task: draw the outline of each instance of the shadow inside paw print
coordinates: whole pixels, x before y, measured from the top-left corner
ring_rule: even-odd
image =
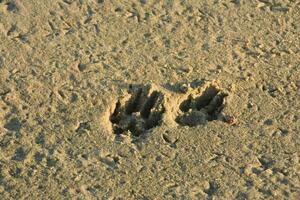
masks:
[[[208,121],[211,121],[221,119],[222,117],[221,113],[225,103],[225,98],[227,94],[223,92],[216,86],[212,85],[208,85],[200,94],[196,95],[189,95],[187,99],[182,102],[179,106],[180,112],[179,110],[179,115],[176,119],[177,123],[183,126],[195,126],[200,124],[204,124]]]
[[[162,120],[162,116],[165,111],[163,104],[164,97],[163,94],[157,91],[152,91],[150,86],[142,87],[144,86],[134,86],[130,85],[129,90],[130,97],[123,105],[122,101],[118,101],[115,106],[114,112],[110,115],[110,120],[113,126],[113,130],[115,134],[122,134],[128,131],[135,136],[139,136],[143,133],[152,128],[159,125]]]

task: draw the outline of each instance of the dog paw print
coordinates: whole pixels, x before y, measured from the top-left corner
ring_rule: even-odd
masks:
[[[224,92],[216,85],[211,83],[205,85],[202,87],[198,88],[190,93],[185,100],[182,101],[179,106],[179,113],[175,120],[179,125],[186,126],[195,126],[200,124],[204,124],[210,121],[217,120],[224,120],[222,113],[222,111],[225,105],[225,97],[228,95]]]
[[[115,108],[113,112],[110,116],[110,122],[112,123],[113,131],[117,135],[125,133],[129,131],[133,136],[139,136],[149,130],[161,124],[163,113],[166,111],[163,105],[164,97],[162,93],[158,91],[152,89],[151,86],[135,86],[129,85],[129,91],[127,97],[122,98],[116,103]]]

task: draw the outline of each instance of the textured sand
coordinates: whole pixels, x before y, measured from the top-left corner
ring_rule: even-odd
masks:
[[[300,191],[300,1],[295,0],[98,0],[0,0],[0,195],[1,199],[183,199],[299,199]]]

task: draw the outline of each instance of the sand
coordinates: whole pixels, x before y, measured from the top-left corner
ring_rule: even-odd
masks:
[[[165,0],[38,0],[0,0],[0,199],[108,199],[112,200],[135,199],[299,199],[300,193],[300,2],[296,0]]]

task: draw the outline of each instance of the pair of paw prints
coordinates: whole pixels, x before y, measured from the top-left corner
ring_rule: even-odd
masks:
[[[130,85],[127,94],[118,100],[114,107],[113,111],[110,116],[110,120],[114,134],[123,134],[129,132],[135,136],[139,136],[151,129],[162,124],[165,115],[169,116],[180,126],[195,126],[215,120],[219,120],[226,121],[222,111],[225,106],[225,100],[227,93],[223,92],[216,83],[212,82],[213,83],[204,83],[197,87],[193,87],[189,86],[184,93],[173,92],[167,91],[154,85],[143,86],[139,85]]]

